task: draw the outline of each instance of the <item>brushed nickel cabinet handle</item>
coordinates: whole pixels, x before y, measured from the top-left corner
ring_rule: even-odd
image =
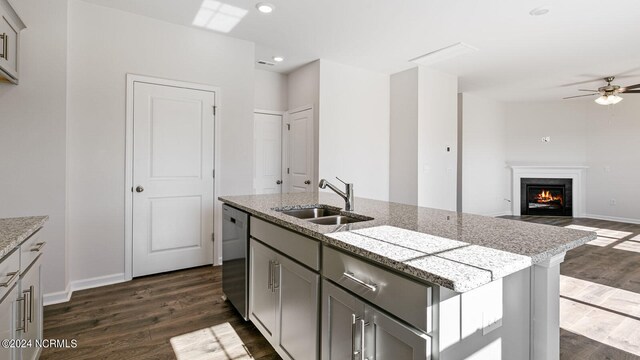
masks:
[[[4,33],[0,35],[0,39],[2,39],[3,43],[2,49],[3,53],[1,55],[0,53],[0,58],[5,58],[3,59],[8,60],[8,40],[9,42],[8,35],[5,33]]]
[[[280,263],[276,261],[274,261],[274,276],[273,285],[274,291],[280,288],[280,279],[279,281],[280,273]],[[277,271],[276,269],[277,267]]]
[[[7,273],[7,276],[11,276],[10,277],[6,282],[0,283],[0,287],[8,287],[19,275],[19,271],[14,271],[16,272],[11,272]]]
[[[343,275],[349,279],[366,288],[370,290],[375,292],[377,289],[377,285],[373,284],[369,284],[364,281],[359,279],[355,277],[353,273],[349,272],[343,272]]]
[[[26,326],[27,328],[26,321],[26,294],[22,294],[24,295],[20,298],[16,299],[16,303],[18,302],[22,302],[22,304],[23,304],[21,313],[22,317],[22,327],[17,327],[15,332],[20,331],[26,332]]]
[[[34,304],[34,287],[32,284],[29,289],[29,311],[28,320],[30,323],[33,322]]]
[[[35,244],[35,247],[31,248],[30,251],[33,252],[39,252],[46,244],[46,242],[40,242]]]
[[[272,291],[273,275],[272,260],[269,260],[268,271],[268,289]]]

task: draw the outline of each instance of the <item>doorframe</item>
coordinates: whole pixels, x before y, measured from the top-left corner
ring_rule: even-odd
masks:
[[[281,178],[283,183],[281,185],[281,193],[286,193],[285,189],[289,190],[288,189],[289,183],[288,175],[285,169],[289,167],[288,160],[288,145],[289,143],[287,135],[287,130],[285,130],[286,125],[288,125],[288,111],[279,111],[258,109],[254,109],[254,120],[254,130],[255,128],[255,114],[261,114],[278,116],[282,116],[281,129]],[[255,173],[253,173],[253,181],[255,181]],[[252,171],[256,170],[255,169],[255,162],[254,166]],[[254,144],[254,154],[255,152],[255,142]],[[255,192],[255,186],[254,188],[254,194]]]
[[[214,170],[219,169],[220,161],[218,154],[220,153],[220,137],[219,124],[223,117],[221,108],[222,96],[220,88],[212,85],[196,83],[137,74],[127,73],[126,77],[125,126],[125,180],[124,195],[125,199],[124,255],[124,281],[132,281],[133,257],[133,213],[132,209],[133,201],[133,145],[134,86],[135,82],[213,92],[215,96],[215,102],[216,112],[214,116]],[[214,195],[213,204],[214,238],[221,239],[221,210],[217,209],[222,206],[216,201],[216,197],[219,192],[219,173],[214,178]],[[220,265],[221,241],[213,241],[213,265]]]

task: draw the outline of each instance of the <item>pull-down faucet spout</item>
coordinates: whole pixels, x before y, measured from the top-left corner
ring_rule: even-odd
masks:
[[[339,189],[334,185],[328,182],[327,180],[323,179],[320,180],[319,185],[320,188],[324,189],[328,187],[340,196],[345,200],[345,211],[354,211],[354,206],[353,183],[347,183],[336,177],[336,178],[346,186],[345,193]]]

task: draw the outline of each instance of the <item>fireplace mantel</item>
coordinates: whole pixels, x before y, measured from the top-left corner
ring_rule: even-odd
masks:
[[[508,164],[512,171],[512,181],[511,185],[512,189],[512,214],[516,216],[521,216],[520,190],[521,178],[565,178],[573,180],[573,217],[585,217],[586,211],[586,176],[587,166],[579,165],[549,165],[527,164]]]

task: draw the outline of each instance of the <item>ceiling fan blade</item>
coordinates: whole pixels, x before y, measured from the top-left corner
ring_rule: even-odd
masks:
[[[568,99],[582,97],[597,95],[599,95],[599,93],[594,93],[590,94],[582,95],[567,97],[563,98],[564,99]]]
[[[639,88],[640,88],[640,84],[634,84],[636,85],[632,85],[621,88],[620,90],[624,90],[626,92],[628,90]]]
[[[598,92],[598,90],[592,90],[582,89],[578,89],[578,91],[582,91],[593,92]]]
[[[640,90],[633,90],[629,91],[625,91],[624,94],[636,93],[640,93]]]

